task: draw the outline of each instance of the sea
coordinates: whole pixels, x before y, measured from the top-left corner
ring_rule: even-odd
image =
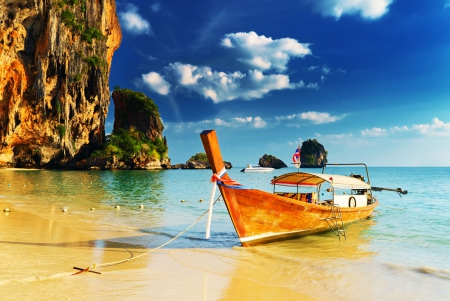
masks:
[[[304,293],[318,300],[450,300],[450,167],[369,167],[370,182],[373,186],[407,190],[407,194],[402,195],[389,191],[374,192],[380,203],[370,219],[357,222],[346,226],[346,238],[339,239],[332,231],[291,240],[247,248],[241,247],[223,201],[220,201],[218,189],[213,199],[217,200],[213,207],[210,239],[204,238],[213,184],[210,182],[211,170],[112,171],[8,170],[0,170],[0,198],[5,198],[18,209],[44,216],[51,210],[76,216],[81,220],[98,224],[136,229],[142,232],[142,236],[115,238],[113,242],[126,246],[153,249],[184,233],[163,248],[203,251],[225,263],[239,276],[256,283],[285,288]],[[273,192],[270,181],[273,177],[297,170],[292,167],[275,170],[269,173],[242,173],[240,166],[228,170],[230,177],[247,186]],[[331,174],[365,174],[365,170],[358,167],[344,166],[327,167],[325,172]],[[322,169],[304,169],[309,172],[322,172]]]

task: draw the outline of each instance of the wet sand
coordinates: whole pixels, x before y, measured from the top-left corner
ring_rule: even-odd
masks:
[[[104,224],[86,221],[55,208],[49,212],[35,214],[19,210],[7,202],[7,198],[1,198],[0,203],[0,240],[2,259],[0,265],[0,287],[2,294],[2,300],[317,300],[304,293],[286,287],[268,284],[254,276],[248,277],[237,269],[233,258],[238,250],[231,249],[227,250],[219,249],[208,250],[200,249],[173,249],[169,246],[134,260],[107,267],[95,268],[102,274],[86,273],[71,275],[76,272],[73,267],[85,268],[95,263],[115,262],[141,254],[149,250],[134,248],[109,241],[115,238],[148,235],[133,229],[112,227]],[[12,212],[3,212],[4,208],[9,208]],[[252,270],[246,270],[251,274]]]

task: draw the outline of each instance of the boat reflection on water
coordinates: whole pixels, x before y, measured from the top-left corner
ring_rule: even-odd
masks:
[[[230,249],[196,249],[177,251],[171,251],[170,255],[184,266],[202,270],[215,275],[219,275],[229,278],[229,283],[223,288],[221,300],[302,300],[333,299],[333,292],[338,290],[347,277],[351,282],[356,278],[365,277],[369,281],[364,271],[365,263],[370,262],[377,254],[369,250],[370,236],[366,234],[375,223],[374,219],[350,224],[347,239],[341,241],[331,232],[312,235],[270,244],[255,246],[251,248],[237,247]],[[361,295],[353,299],[361,300],[365,293],[361,290]],[[212,281],[206,282],[211,285]]]

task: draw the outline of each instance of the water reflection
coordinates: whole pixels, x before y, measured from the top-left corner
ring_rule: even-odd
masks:
[[[174,250],[170,252],[170,256],[185,266],[228,277],[230,281],[223,290],[221,300],[284,300],[314,300],[307,295],[321,296],[326,299],[332,297],[328,292],[336,290],[336,284],[347,276],[344,274],[357,266],[363,266],[362,262],[370,261],[376,254],[370,250],[371,236],[366,233],[375,223],[374,219],[354,223],[346,227],[347,240],[340,240],[332,233],[324,233],[281,242],[247,248],[237,247],[230,249],[206,249]],[[350,274],[355,275],[354,270]]]

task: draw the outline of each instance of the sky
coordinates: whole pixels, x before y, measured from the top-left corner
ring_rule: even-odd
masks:
[[[365,163],[371,166],[450,166],[450,0],[252,0],[226,1],[206,0],[188,1],[180,0],[136,1],[116,1],[123,39],[113,57],[110,75],[110,87],[118,86],[142,92],[155,102],[162,118],[172,164],[184,163],[195,153],[204,152],[199,134],[204,130],[216,129],[223,158],[238,167],[257,163],[264,154],[274,155],[289,165],[297,145],[308,139],[316,139],[328,150],[328,163]],[[107,134],[111,132],[114,121],[114,106],[111,98],[106,127]]]

